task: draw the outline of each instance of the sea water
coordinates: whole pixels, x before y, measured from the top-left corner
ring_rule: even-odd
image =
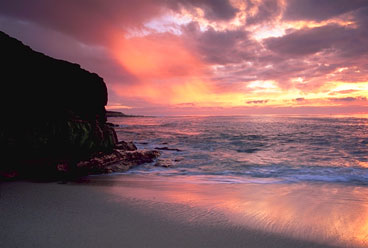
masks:
[[[110,118],[109,121],[119,125],[116,129],[119,140],[133,141],[139,149],[161,149],[162,154],[161,159],[171,168],[161,168],[148,164],[136,168],[128,172],[137,174],[148,173],[163,176],[178,176],[189,175],[205,182],[210,181],[221,183],[279,183],[322,182],[355,185],[368,185],[368,119],[347,117],[285,116],[222,116],[196,117],[148,117]]]
[[[163,217],[182,222],[188,225],[208,225],[223,226],[231,230],[240,230],[244,227],[299,240],[303,240],[327,247],[368,247],[368,118],[358,117],[299,116],[213,116],[209,117],[150,117],[110,118],[109,121],[117,124],[116,130],[120,140],[133,141],[139,149],[160,149],[162,153],[157,162],[172,166],[165,168],[155,166],[155,162],[138,166],[127,172],[92,178],[93,183],[111,186],[102,188],[117,201],[123,198],[139,199],[144,201],[144,211],[151,214],[158,210]]]

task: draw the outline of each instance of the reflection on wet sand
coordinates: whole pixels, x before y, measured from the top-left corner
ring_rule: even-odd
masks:
[[[325,244],[354,247],[368,247],[368,188],[364,187],[330,184],[235,184],[201,183],[194,177],[177,177],[167,178],[125,175],[109,177],[93,177],[89,183],[107,186],[101,188],[112,196],[112,200],[119,202],[127,198],[145,201],[145,211],[156,211],[168,218],[189,224],[218,225],[227,225],[261,230],[286,236]],[[178,207],[165,209],[170,204]]]

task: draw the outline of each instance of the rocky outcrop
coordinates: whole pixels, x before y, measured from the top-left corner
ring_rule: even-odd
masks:
[[[129,115],[127,115],[121,112],[115,111],[107,111],[106,114],[107,117],[129,117]]]
[[[116,149],[111,153],[107,153],[101,152],[88,159],[79,161],[73,164],[67,161],[60,161],[56,166],[57,178],[67,178],[71,176],[76,177],[84,175],[97,174],[109,173],[116,172],[124,172],[135,166],[145,163],[149,163],[153,161],[160,156],[160,152],[155,150],[145,150],[127,151]]]
[[[7,177],[16,175],[23,176],[36,176],[47,177],[60,175],[60,165],[68,165],[68,172],[76,171],[82,161],[93,161],[94,157],[99,158],[104,155],[121,153],[115,150],[117,144],[123,150],[135,149],[132,144],[118,143],[116,133],[111,125],[106,124],[106,112],[105,107],[108,98],[106,86],[102,78],[95,74],[82,69],[79,65],[55,59],[33,50],[19,41],[0,31],[1,92],[0,103],[1,112],[0,131],[0,145],[4,159],[0,165],[0,174]],[[95,166],[91,164],[91,171],[98,172],[106,172],[110,169],[102,169],[94,170]],[[141,161],[148,161],[144,156]],[[83,162],[85,169],[87,162]]]
[[[131,115],[125,114],[121,112],[115,111],[106,111],[106,116],[109,117],[144,117],[140,115]]]
[[[156,159],[156,158],[160,156],[160,152],[155,150],[147,150],[125,151],[116,149],[114,152],[107,154],[101,153],[88,160],[81,161],[77,164],[76,169],[81,171],[83,175],[84,174],[89,173],[89,174],[118,172],[123,172],[135,166],[145,163],[149,163]]]

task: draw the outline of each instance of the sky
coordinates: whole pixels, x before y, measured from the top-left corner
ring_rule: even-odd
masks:
[[[368,0],[168,0],[32,0],[1,0],[0,5],[0,29],[36,50],[53,57],[80,64],[83,68],[99,74],[107,84],[109,96],[107,109],[132,114],[157,115],[231,115],[254,114],[322,114],[326,115],[343,114],[368,114]]]

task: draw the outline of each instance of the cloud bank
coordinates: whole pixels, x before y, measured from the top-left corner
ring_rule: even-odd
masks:
[[[127,112],[149,114],[210,114],[225,113],[232,114],[274,112],[278,109],[289,109],[292,114],[298,109],[303,113],[339,113],[365,113],[367,105],[368,77],[368,2],[363,0],[262,0],[174,0],[106,1],[100,0],[78,1],[34,0],[5,0],[0,2],[0,29],[21,40],[35,49],[55,57],[79,63],[85,68],[96,72],[104,78],[109,88],[109,106],[113,109],[123,109]]]

